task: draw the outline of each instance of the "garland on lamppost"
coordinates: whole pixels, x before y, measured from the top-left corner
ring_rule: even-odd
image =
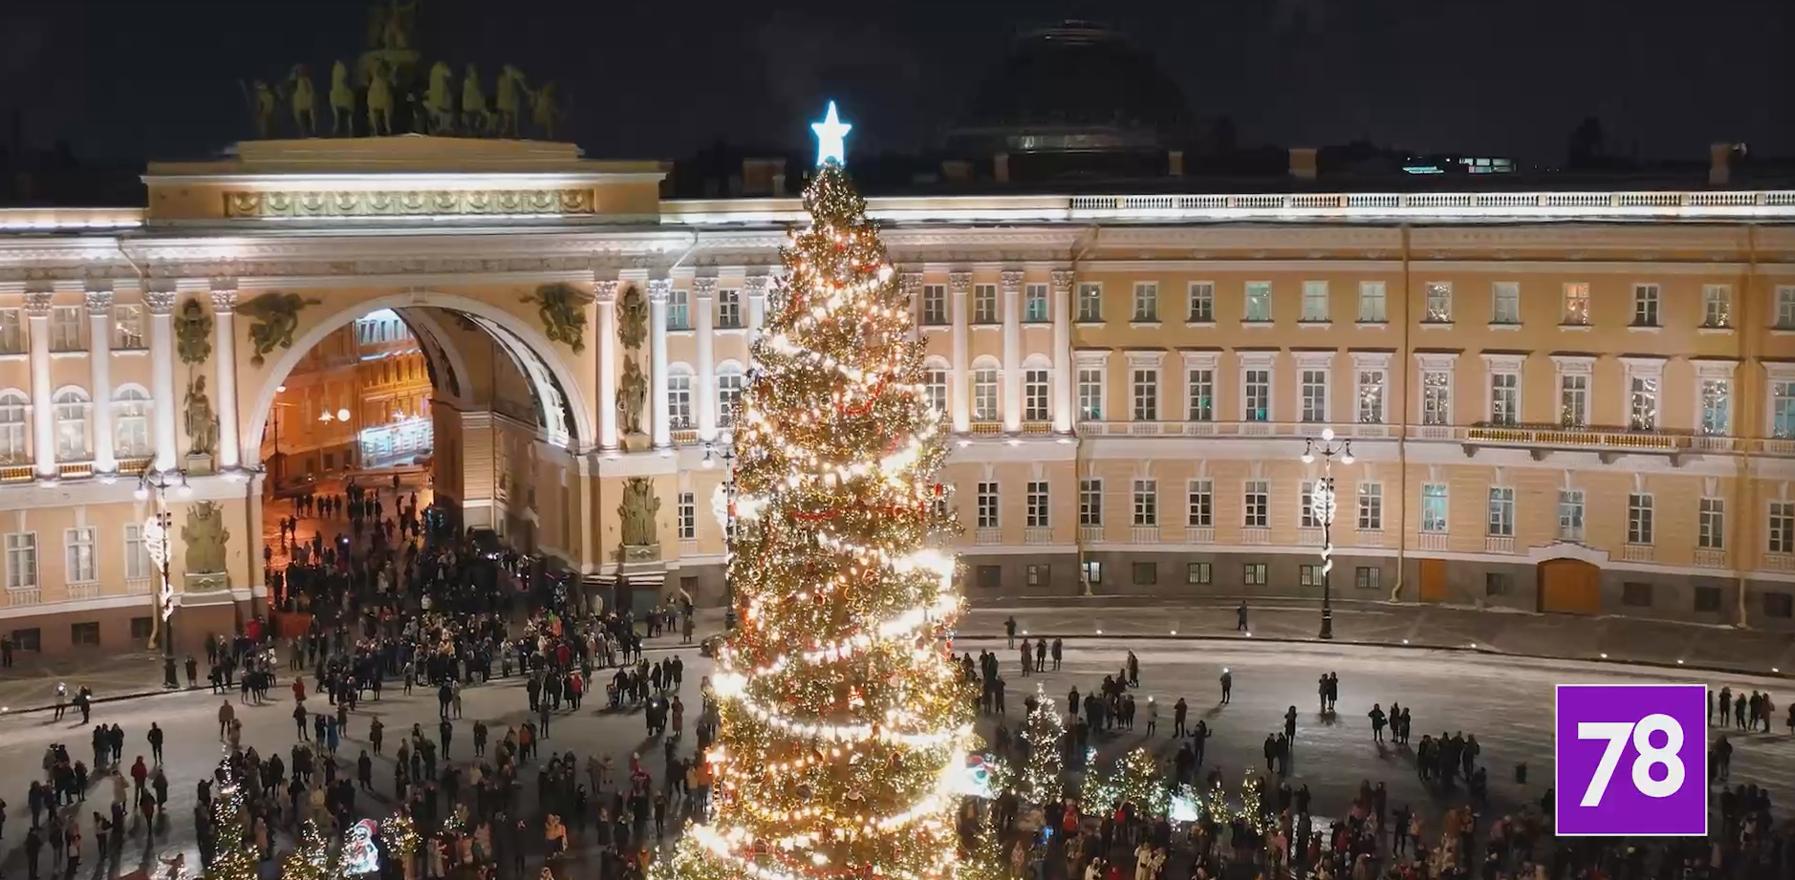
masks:
[[[1331,536],[1331,526],[1337,511],[1337,494],[1334,489],[1331,467],[1336,455],[1343,465],[1352,465],[1351,440],[1335,443],[1336,434],[1331,427],[1323,429],[1319,439],[1307,438],[1301,460],[1305,465],[1312,464],[1319,455],[1323,463],[1323,478],[1314,484],[1309,501],[1309,515],[1318,522],[1322,528],[1321,573],[1323,592],[1322,616],[1319,639],[1332,639],[1331,578],[1333,547]]]

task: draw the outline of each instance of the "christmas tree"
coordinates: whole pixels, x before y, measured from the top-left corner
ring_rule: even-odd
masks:
[[[212,830],[214,843],[211,861],[205,867],[204,876],[209,880],[256,880],[260,856],[247,834],[247,817],[244,794],[228,759],[221,763],[217,777],[219,784],[211,803]]]
[[[1113,767],[1093,772],[1086,785],[1085,798],[1091,810],[1107,810],[1122,804],[1133,804],[1138,815],[1149,817],[1165,816],[1169,809],[1170,797],[1165,780],[1152,754],[1145,749],[1137,747],[1124,754]]]
[[[718,744],[706,755],[716,773],[711,820],[690,828],[661,877],[772,880],[831,880],[850,877],[919,880],[950,877],[957,866],[953,787],[971,734],[969,700],[940,638],[959,608],[952,559],[924,544],[945,522],[942,487],[933,479],[944,455],[940,422],[926,402],[919,343],[910,337],[910,309],[860,197],[841,165],[840,123],[831,104],[816,174],[802,200],[813,222],[793,234],[780,256],[786,269],[754,356],[759,365],[744,394],[735,432],[735,538],[727,572],[740,624],[721,651],[712,681],[721,705]]]
[[[1045,695],[1038,683],[1033,707],[1028,714],[1019,734],[1026,746],[1027,752],[1018,773],[1017,792],[1025,803],[1041,805],[1059,801],[1063,793],[1061,778],[1062,764],[1061,749],[1065,726],[1053,700]]]
[[[281,862],[281,880],[331,880],[337,872],[337,860],[329,841],[313,820],[306,820],[302,826],[295,847]]]

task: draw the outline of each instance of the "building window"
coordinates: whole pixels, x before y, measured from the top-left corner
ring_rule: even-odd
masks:
[[[113,347],[122,350],[139,350],[146,348],[144,332],[144,315],[143,306],[139,304],[117,304],[112,307],[112,317],[114,326]]]
[[[1769,552],[1781,554],[1795,553],[1795,502],[1783,501],[1772,501],[1768,509],[1767,548]]]
[[[1704,497],[1698,501],[1698,547],[1708,549],[1722,549],[1724,545],[1725,518],[1724,498]]]
[[[1357,374],[1358,384],[1358,421],[1362,424],[1382,424],[1385,420],[1385,390],[1387,378],[1386,371],[1380,368],[1367,368],[1359,370]]]
[[[1319,528],[1323,525],[1314,507],[1314,488],[1317,481],[1305,480],[1300,483],[1299,500],[1299,519],[1301,528]]]
[[[1360,483],[1358,498],[1357,528],[1362,531],[1370,531],[1374,532],[1382,530],[1382,490],[1381,483],[1373,482]]]
[[[1270,281],[1255,281],[1245,283],[1244,323],[1263,323],[1272,321],[1272,286]]]
[[[1584,516],[1585,510],[1584,491],[1575,489],[1563,489],[1558,492],[1558,538],[1565,541],[1582,542],[1584,534]]]
[[[717,298],[717,327],[725,329],[731,329],[743,327],[740,291],[733,289],[723,289],[718,291]]]
[[[1705,378],[1700,380],[1700,403],[1701,407],[1700,426],[1702,434],[1712,436],[1724,436],[1730,433],[1730,380]]]
[[[975,566],[975,583],[978,588],[985,589],[995,589],[1001,586],[1001,566],[988,564]]]
[[[930,326],[941,326],[949,323],[946,298],[946,289],[944,285],[936,284],[927,284],[922,287],[921,316],[921,323]]]
[[[144,641],[150,638],[154,630],[153,618],[149,616],[135,616],[130,619],[130,637],[132,641]]]
[[[1306,587],[1318,587],[1322,585],[1323,576],[1321,570],[1321,566],[1317,564],[1299,564],[1299,586]]]
[[[1077,389],[1081,420],[1098,421],[1103,418],[1104,388],[1104,372],[1101,368],[1091,367],[1080,367],[1077,374],[1078,378]]]
[[[1719,284],[1710,284],[1703,287],[1703,327],[1717,329],[1731,327],[1731,289],[1729,285]]]
[[[1588,283],[1566,283],[1563,288],[1563,311],[1561,323],[1570,326],[1587,326],[1590,322],[1590,288]]]
[[[692,376],[678,367],[668,372],[668,383],[669,425],[672,430],[688,430],[693,426]]]
[[[1778,592],[1767,592],[1762,594],[1764,613],[1767,617],[1783,619],[1790,618],[1795,607],[1791,594]]]
[[[1424,310],[1423,323],[1452,323],[1452,285],[1447,282],[1427,282],[1424,287]]]
[[[1363,323],[1386,323],[1387,317],[1385,282],[1379,281],[1362,281],[1359,286],[1358,322]]]
[[[1795,381],[1782,380],[1773,382],[1771,389],[1770,433],[1773,437],[1781,439],[1795,438]]]
[[[95,529],[91,527],[65,529],[65,578],[68,583],[91,583],[98,580],[95,550]]]
[[[1187,566],[1187,585],[1208,585],[1212,583],[1212,564],[1208,562],[1189,562]]]
[[[976,488],[976,527],[981,528],[997,528],[999,524],[999,497],[998,483],[989,481],[980,481]]]
[[[1630,427],[1634,430],[1646,431],[1655,430],[1658,411],[1658,379],[1650,376],[1631,376],[1630,381],[1629,409],[1630,415]]]
[[[696,516],[695,493],[688,491],[684,491],[677,494],[676,513],[679,539],[689,541],[696,539]]]
[[[1049,372],[1045,369],[1029,369],[1024,371],[1023,392],[1024,411],[1023,418],[1028,421],[1044,421],[1050,418],[1049,405]]]
[[[1451,424],[1451,373],[1443,370],[1428,370],[1422,374],[1423,401],[1423,424],[1431,426],[1443,426]]]
[[[1781,285],[1776,288],[1775,297],[1774,328],[1779,329],[1795,329],[1795,285]]]
[[[675,289],[669,292],[667,311],[667,329],[672,330],[691,330],[690,303],[690,294],[687,290]]]
[[[737,367],[729,366],[717,374],[717,402],[719,410],[718,425],[723,428],[732,426],[739,407],[743,388],[743,376]]]
[[[16,532],[5,535],[6,560],[6,585],[8,589],[32,589],[38,586],[35,532]]]
[[[21,308],[5,308],[0,310],[0,354],[21,354],[26,352],[28,343]]]
[[[1081,576],[1084,583],[1093,586],[1101,585],[1103,568],[1100,560],[1086,560],[1081,563]]]
[[[1132,563],[1131,567],[1132,583],[1137,586],[1148,586],[1157,585],[1158,563],[1147,561],[1137,561]]]
[[[1494,282],[1492,286],[1492,312],[1491,323],[1501,325],[1514,325],[1520,323],[1519,299],[1520,289],[1518,282]]]
[[[1560,425],[1569,428],[1582,428],[1587,426],[1589,375],[1580,374],[1565,374],[1560,376]]]
[[[1329,297],[1329,289],[1328,282],[1324,280],[1303,281],[1301,320],[1305,322],[1326,322],[1330,320]]]
[[[49,322],[52,350],[61,352],[80,351],[85,349],[82,331],[84,310],[82,306],[54,306],[51,311]]]
[[[1301,393],[1301,420],[1306,423],[1323,423],[1328,421],[1327,392],[1328,371],[1320,369],[1306,369],[1301,371],[1300,379]]]
[[[141,524],[127,524],[124,528],[124,557],[125,576],[127,580],[147,579],[152,576],[152,565],[143,536]]]
[[[1508,595],[1512,588],[1512,578],[1508,573],[1494,572],[1487,572],[1485,576],[1485,593],[1487,597],[1499,597]]]
[[[1026,285],[1024,289],[1024,308],[1023,321],[1029,323],[1044,323],[1050,320],[1049,292],[1048,285],[1040,283],[1032,283]]]
[[[1719,587],[1698,585],[1693,588],[1693,611],[1697,613],[1716,613],[1721,610],[1722,592]]]
[[[1268,483],[1263,480],[1250,480],[1245,482],[1243,496],[1243,526],[1250,528],[1265,528],[1268,524]]]
[[[1660,326],[1659,317],[1660,287],[1655,284],[1635,284],[1633,288],[1633,312],[1632,327],[1653,327]]]
[[[1215,383],[1214,370],[1207,368],[1192,368],[1187,371],[1187,385],[1188,393],[1187,410],[1188,420],[1195,422],[1208,422],[1214,420],[1214,393]]]
[[[80,461],[89,458],[88,435],[87,431],[90,402],[85,392],[78,389],[66,389],[55,396],[54,405],[56,444],[56,455],[60,461]]]
[[[1645,582],[1623,582],[1622,601],[1624,605],[1634,607],[1650,607],[1653,603],[1653,584]]]
[[[1041,563],[1034,563],[1025,565],[1025,582],[1027,586],[1033,587],[1046,586],[1051,582],[1049,565]]]
[[[1193,323],[1210,323],[1214,321],[1214,284],[1210,282],[1191,282],[1188,287],[1188,302],[1187,321]]]
[[[1077,290],[1077,321],[1082,322],[1102,322],[1102,289],[1100,283],[1081,283]]]
[[[1026,485],[1026,526],[1030,528],[1047,528],[1050,524],[1049,483],[1045,481],[1029,481]]]
[[[1628,519],[1627,542],[1633,544],[1652,544],[1654,539],[1653,506],[1653,496],[1645,493],[1629,493],[1628,498]]]
[[[1362,589],[1379,589],[1381,585],[1381,569],[1374,566],[1357,566],[1355,570],[1355,587]]]
[[[983,368],[972,371],[972,400],[973,406],[972,419],[976,421],[995,421],[998,417],[998,370],[994,368]]]
[[[1157,526],[1157,482],[1151,479],[1138,479],[1133,481],[1133,521],[1135,526]]]
[[[973,323],[980,324],[994,324],[999,322],[998,305],[998,290],[996,285],[990,284],[976,284],[973,290]]]
[[[1251,368],[1243,371],[1243,421],[1264,422],[1269,420],[1269,408],[1271,389],[1271,370],[1263,368]]]
[[[1422,486],[1421,531],[1429,533],[1446,533],[1448,524],[1448,506],[1447,485],[1438,483],[1429,483]]]
[[[17,629],[11,630],[11,637],[16,649],[22,651],[41,652],[41,630],[35,627]]]
[[[1515,502],[1515,494],[1512,487],[1490,487],[1488,494],[1488,508],[1487,535],[1494,537],[1514,537]]]
[[[1490,423],[1497,425],[1514,425],[1518,423],[1519,398],[1519,374],[1511,372],[1498,372],[1490,374]]]
[[[1133,288],[1133,305],[1132,322],[1158,322],[1157,301],[1157,282],[1136,282]]]
[[[1154,368],[1137,368],[1132,371],[1131,383],[1133,406],[1133,420],[1138,421],[1156,421],[1158,417],[1157,396],[1159,381],[1159,371]]]
[[[1102,481],[1098,479],[1086,479],[1079,482],[1079,522],[1081,526],[1101,526],[1103,517]]]
[[[927,402],[932,411],[938,416],[946,411],[948,394],[949,371],[937,368],[931,368],[924,371],[925,394]]]
[[[1187,525],[1196,528],[1208,528],[1213,526],[1213,485],[1211,480],[1191,480],[1187,487]]]
[[[100,645],[100,631],[99,622],[75,622],[70,625],[70,640],[72,645],[80,647],[96,647]]]
[[[1244,563],[1243,568],[1243,584],[1247,586],[1264,586],[1268,583],[1267,568],[1266,563]]]
[[[150,427],[151,400],[149,395],[140,388],[133,386],[123,386],[117,391],[111,404],[114,427],[114,446],[117,455],[127,457],[146,456],[151,452]]]

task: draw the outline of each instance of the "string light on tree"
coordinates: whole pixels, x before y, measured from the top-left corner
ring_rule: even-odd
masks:
[[[862,200],[842,168],[848,126],[833,105],[816,126],[819,168],[803,198],[812,223],[792,233],[781,255],[785,270],[753,357],[758,366],[737,408],[733,493],[726,501],[735,526],[726,570],[739,624],[719,651],[710,689],[721,711],[717,743],[705,757],[715,776],[709,821],[690,826],[668,861],[655,868],[657,880],[949,880],[959,867],[953,822],[955,791],[971,738],[970,697],[941,641],[961,607],[954,589],[956,561],[926,543],[951,525],[934,504],[941,491],[935,477],[945,455],[939,421],[926,401],[920,344],[909,337],[909,307]]]

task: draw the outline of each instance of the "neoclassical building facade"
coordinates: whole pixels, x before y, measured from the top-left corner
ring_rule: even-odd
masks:
[[[1003,194],[875,197],[869,201],[912,300],[932,387],[955,444],[948,470],[970,600],[1060,595],[1319,596],[1322,525],[1310,500],[1318,480],[1335,486],[1333,595],[1795,628],[1795,192],[1748,190],[1315,192],[1147,195]],[[145,637],[162,576],[145,552],[145,521],[159,502],[172,513],[169,571],[183,644],[226,629],[267,600],[259,553],[269,427],[288,379],[316,345],[386,309],[402,319],[428,370],[435,490],[473,526],[490,527],[601,584],[627,572],[645,590],[684,588],[703,604],[723,599],[724,526],[718,514],[731,417],[778,279],[777,247],[802,214],[795,197],[662,199],[660,163],[586,161],[571,144],[410,137],[244,143],[225,161],[151,165],[142,208],[0,210],[0,530],[6,554],[0,628],[45,651]],[[1353,457],[1304,462],[1305,442],[1329,428]],[[647,498],[653,535],[633,534],[622,506]],[[140,500],[144,474],[171,487]]]

